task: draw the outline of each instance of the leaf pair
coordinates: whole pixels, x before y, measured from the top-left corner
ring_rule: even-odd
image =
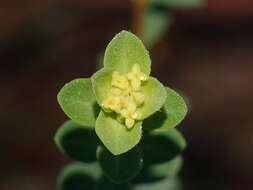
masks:
[[[63,169],[58,177],[58,181],[57,185],[60,190],[144,190],[148,190],[146,189],[155,190],[173,189],[176,190],[178,186],[180,186],[179,180],[174,177],[175,176],[165,178],[161,180],[150,182],[145,182],[134,184],[136,183],[132,183],[117,184],[113,183],[103,176],[100,169],[97,164],[75,163],[68,165]],[[172,162],[170,167],[175,167]],[[168,169],[168,166],[162,169]]]
[[[103,101],[107,98],[111,87],[112,75],[114,71],[124,74],[130,72],[133,66],[137,64],[143,73],[149,75],[151,71],[151,61],[148,52],[140,40],[136,36],[131,33],[123,30],[121,33],[117,34],[109,44],[106,50],[104,60],[104,68],[95,73],[90,79],[76,79],[66,84],[60,91],[57,98],[61,107],[68,117],[76,123],[86,127],[93,128],[95,125],[95,132],[107,149],[114,155],[119,155],[127,152],[138,144],[142,135],[142,127],[147,130],[157,128],[161,130],[166,130],[174,127],[181,122],[186,114],[187,109],[183,99],[174,91],[165,87],[156,79],[151,77],[143,83],[140,90],[145,98],[144,104],[136,109],[139,117],[132,129],[128,129],[125,124],[116,119],[115,113],[107,113],[103,106]]]
[[[78,125],[71,121],[67,121],[59,128],[55,136],[55,142],[62,153],[77,161],[92,163],[91,165],[96,165],[95,162],[97,160],[105,176],[115,183],[121,183],[128,182],[139,174],[143,166],[143,157],[144,159],[144,172],[147,172],[153,176],[161,178],[170,175],[175,175],[178,171],[181,165],[181,160],[180,155],[185,148],[186,144],[182,135],[176,129],[169,130],[165,132],[157,131],[153,131],[145,135],[142,142],[139,147],[136,147],[125,153],[117,156],[110,153],[104,146],[100,145],[98,139],[93,130]],[[89,169],[89,164],[86,164]]]

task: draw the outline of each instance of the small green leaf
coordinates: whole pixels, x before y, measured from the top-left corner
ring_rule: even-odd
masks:
[[[96,72],[91,78],[93,88],[95,96],[99,105],[102,106],[102,102],[107,98],[109,90],[111,89],[111,83],[113,70],[104,68]]]
[[[63,169],[58,177],[57,184],[60,190],[91,190],[95,188],[95,180],[97,180],[101,175],[101,169],[100,169],[98,164],[97,163],[93,164],[75,163],[68,165]]]
[[[181,154],[186,147],[186,142],[184,138],[180,132],[175,129],[169,129],[171,130],[163,131],[152,131],[148,134],[144,134],[141,146],[141,150],[143,154],[144,162],[145,166],[150,164],[154,164],[163,163],[169,161],[173,159],[177,156]]]
[[[110,153],[106,148],[102,147],[98,147],[97,154],[97,158],[99,162],[102,169],[107,177],[111,180],[116,183],[124,183],[130,180],[136,176],[140,171],[142,167],[142,162],[143,162],[139,149],[136,147],[126,153],[116,156]]]
[[[169,14],[167,10],[166,11],[162,10],[152,9],[148,9],[144,15],[143,28],[143,40],[145,44],[149,47],[151,47],[157,43],[166,33],[173,22],[173,18],[172,15]]]
[[[110,68],[118,71],[123,74],[130,72],[134,64],[139,64],[142,72],[143,72],[148,75],[150,74],[151,68],[151,62],[148,51],[147,51],[145,47],[141,41],[138,37],[131,33],[126,31],[122,31],[114,37],[107,47],[106,50],[104,60],[104,65],[106,68]]]
[[[157,178],[171,177],[175,177],[179,172],[182,167],[183,161],[182,157],[180,156],[178,156],[173,159],[167,162],[160,164],[151,165],[148,169],[148,173],[149,172],[151,176],[153,176]]]
[[[166,91],[163,85],[156,79],[152,77],[150,77],[148,81],[144,83],[142,87],[141,86],[141,90],[145,97],[145,101],[142,107],[138,108],[137,112],[140,113],[141,118],[139,119],[144,119],[148,117],[160,109],[163,105],[166,99],[167,95]]]
[[[167,97],[163,107],[161,111],[156,113],[148,118],[143,122],[143,128],[149,130],[155,129],[161,131],[168,130],[177,126],[185,117],[187,113],[187,106],[183,98],[177,93],[173,90],[167,87],[166,86],[167,96]]]
[[[78,124],[91,127],[94,126],[97,114],[99,113],[98,109],[93,91],[92,86],[90,79],[76,79],[66,84],[60,91],[57,97],[59,103],[62,109],[68,117]]]
[[[141,122],[137,122],[131,130],[127,129],[125,125],[122,124],[112,117],[112,115],[104,113],[105,112],[101,111],[96,122],[95,129],[96,133],[100,139],[106,147],[112,154],[117,155],[124,153],[130,150],[131,149],[140,141],[142,133]]]
[[[76,160],[87,162],[97,161],[96,160],[96,150],[98,143],[99,145],[99,140],[96,135],[95,132],[88,127],[86,128],[82,126],[78,125],[71,121],[67,121],[60,127],[56,133],[54,140],[55,140],[57,146],[63,154],[64,154]]]

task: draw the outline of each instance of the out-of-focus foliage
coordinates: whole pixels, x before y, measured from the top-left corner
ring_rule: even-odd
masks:
[[[144,42],[149,48],[156,44],[169,30],[173,23],[173,15],[172,11],[175,10],[187,10],[200,8],[204,6],[205,4],[204,0],[149,0],[151,1],[147,1],[147,5],[146,10],[144,14],[142,30],[142,38]]]
[[[150,7],[145,13],[143,23],[143,34],[142,38],[145,43],[148,47],[151,47],[161,39],[166,33],[169,29],[173,22],[173,16],[167,11],[165,11]]]
[[[151,6],[164,7],[170,9],[168,10],[177,9],[194,9],[199,8],[203,6],[204,6],[206,0],[150,0],[150,2],[149,2]]]

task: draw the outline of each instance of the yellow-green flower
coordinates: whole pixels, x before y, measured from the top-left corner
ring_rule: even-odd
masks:
[[[177,93],[170,89],[165,87],[155,78],[150,76],[151,68],[151,62],[149,54],[140,39],[130,32],[123,31],[116,35],[106,48],[104,59],[104,67],[98,71],[89,79],[77,79],[70,82],[63,87],[58,95],[58,100],[64,112],[75,122],[81,125],[91,128],[95,126],[95,132],[99,138],[109,151],[115,155],[118,155],[126,152],[133,148],[140,140],[142,136],[142,129],[160,128],[162,130],[167,130],[176,126],[184,117],[187,111],[186,106],[183,100]],[[162,119],[162,121],[156,122]]]

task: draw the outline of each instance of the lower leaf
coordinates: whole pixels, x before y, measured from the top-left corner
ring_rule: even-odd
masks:
[[[127,129],[126,126],[121,123],[116,119],[114,118],[112,114],[108,114],[102,111],[101,111],[98,117],[96,122],[95,129],[96,133],[105,146],[112,154],[117,155],[122,154],[128,151],[134,147],[140,140],[142,135],[142,131],[141,122],[137,122],[133,127],[132,129]]]
[[[184,138],[180,132],[175,129],[170,129],[172,130],[164,131],[153,131],[149,134],[146,134],[143,139],[141,146],[141,150],[145,161],[145,165],[154,164],[159,164],[167,162],[173,159],[182,153],[183,151],[186,147],[186,142]]]
[[[91,190],[95,188],[96,181],[101,175],[101,171],[98,164],[92,164],[76,163],[72,163],[74,164],[67,165],[61,172],[58,177],[57,184],[58,188],[61,190]]]
[[[91,162],[96,161],[96,150],[98,143],[99,145],[99,140],[94,132],[95,131],[90,129],[92,128],[81,126],[77,124],[76,124],[72,121],[67,121],[58,129],[54,138],[56,144],[62,153],[68,156],[73,159],[80,161],[87,162]]]
[[[104,147],[98,147],[97,152],[97,158],[99,162],[102,169],[107,177],[115,183],[123,183],[127,182],[133,178],[138,175],[138,174],[142,168],[143,158],[142,160],[141,154],[138,148],[136,147],[126,153],[116,156],[112,154]]]

